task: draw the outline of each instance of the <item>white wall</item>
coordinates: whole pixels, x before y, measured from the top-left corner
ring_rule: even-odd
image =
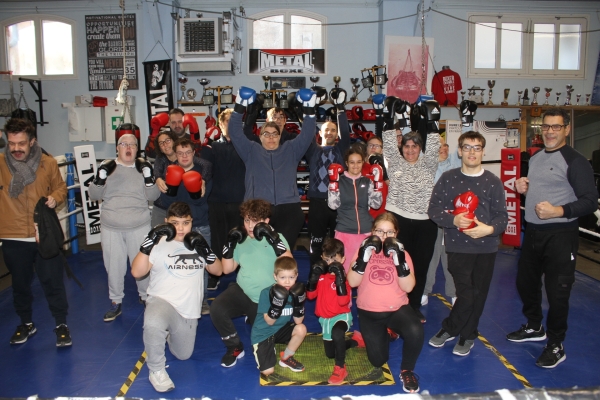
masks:
[[[31,2],[0,2],[0,20],[19,15],[37,12],[64,16],[77,21],[79,81],[43,81],[44,97],[49,100],[44,105],[44,115],[49,124],[38,128],[41,145],[53,154],[64,154],[80,143],[68,142],[67,113],[59,104],[73,101],[75,95],[88,93],[84,16],[95,14],[121,14],[117,0],[108,0],[103,2],[83,1]],[[333,87],[332,76],[342,76],[341,86],[350,91],[349,77],[360,77],[360,69],[383,63],[384,35],[407,36],[420,36],[421,30],[414,17],[384,23],[329,26],[327,36],[327,75],[321,76],[319,84],[329,89]],[[542,13],[568,13],[589,15],[589,30],[600,29],[600,23],[596,13],[598,2],[525,1],[457,0],[425,0],[425,9],[432,8],[466,20],[469,13],[481,12]],[[398,17],[416,13],[419,2],[415,0],[334,0],[326,1],[306,0],[302,2],[278,2],[277,7],[301,9],[325,15],[330,23],[369,21]],[[473,86],[487,87],[487,79],[467,79],[467,24],[430,11],[425,18],[425,36],[435,38],[434,64],[437,71],[445,64],[460,74],[465,88]],[[158,30],[148,14],[157,6],[162,31],[162,45],[173,55],[173,21],[170,15],[171,6],[128,0],[126,13],[136,13],[139,81],[143,85],[142,63],[156,43],[154,32]],[[556,80],[525,78],[496,79],[493,102],[499,104],[502,99],[502,89],[511,88],[509,102],[516,103],[517,90],[538,86],[564,89],[566,84],[574,84],[575,93],[588,93],[592,91],[600,46],[600,33],[596,32],[588,36],[586,78],[582,80]],[[241,84],[258,90],[264,87],[261,76],[247,76],[247,58],[245,54],[241,73],[234,76],[205,76],[212,80],[211,85],[233,86],[235,91]],[[136,96],[136,121],[142,130],[143,144],[148,133],[144,90],[130,90],[128,94]],[[220,12],[239,6],[240,2],[211,0],[204,2],[181,1],[182,6]],[[496,119],[502,114],[507,120],[518,118],[518,111],[514,109],[485,110],[479,109],[477,119]],[[266,10],[276,3],[257,0],[248,0],[243,2],[247,17]],[[101,158],[114,156],[114,146],[94,141],[97,157]],[[27,83],[24,92],[31,108],[39,110],[33,92]],[[458,113],[450,108],[444,108],[442,119],[458,119]],[[192,76],[186,88],[195,88],[200,92],[201,88],[196,79],[201,76]],[[164,58],[162,51],[155,49],[147,60]],[[93,95],[115,97],[116,91],[96,91]],[[0,93],[8,93],[8,83],[4,79],[0,83]],[[243,45],[247,50],[247,40],[244,29]],[[358,99],[365,100],[367,96],[364,91]],[[178,92],[173,95],[178,99],[182,94]],[[1,63],[0,69],[7,69]]]

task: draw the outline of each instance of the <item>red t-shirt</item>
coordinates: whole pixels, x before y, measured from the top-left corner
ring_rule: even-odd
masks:
[[[446,100],[448,101],[447,105],[456,105],[458,101],[458,92],[462,89],[462,85],[460,77],[458,74],[450,69],[444,69],[435,75],[434,76],[432,82],[432,92],[436,101],[441,105],[445,105]]]
[[[319,317],[326,318],[332,318],[338,315],[350,312],[350,300],[351,290],[350,285],[346,282],[347,296],[338,296],[336,291],[335,276],[329,273],[327,273],[320,276],[316,290],[312,292],[307,292],[307,298],[310,300],[317,298],[315,310],[315,314]]]

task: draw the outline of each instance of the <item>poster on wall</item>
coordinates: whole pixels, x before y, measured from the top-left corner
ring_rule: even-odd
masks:
[[[385,35],[385,48],[384,61],[387,67],[388,80],[386,94],[389,96],[395,96],[410,102],[415,102],[420,94],[424,94],[431,93],[431,83],[433,75],[433,67],[431,64],[431,58],[433,58],[434,38],[426,38],[425,71],[425,82],[422,86],[422,39],[418,37],[391,36]]]
[[[138,89],[137,66],[136,21],[135,14],[124,14],[124,29],[122,29],[122,17],[119,13],[112,15],[85,15],[88,68],[89,91],[108,90],[118,90],[123,77],[124,70],[129,84],[128,89]],[[125,66],[123,62],[123,31],[125,38]]]
[[[249,74],[270,75],[310,74],[315,75],[326,74],[324,49],[249,49]]]

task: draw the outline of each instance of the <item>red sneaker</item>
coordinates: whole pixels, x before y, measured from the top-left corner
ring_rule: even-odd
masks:
[[[336,365],[331,376],[328,380],[328,383],[332,385],[339,385],[343,383],[345,379],[348,375],[345,364],[344,367],[340,367]]]
[[[358,344],[357,348],[364,348],[366,347],[364,339],[362,335],[359,331],[355,331],[352,337],[352,340],[355,340]]]

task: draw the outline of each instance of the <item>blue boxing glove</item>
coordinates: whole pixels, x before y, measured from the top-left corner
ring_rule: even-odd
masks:
[[[317,96],[315,92],[310,89],[304,88],[298,91],[296,99],[298,103],[302,104],[304,116],[315,116],[315,108]]]
[[[372,104],[375,111],[377,117],[381,117],[383,114],[384,102],[386,98],[386,94],[377,94],[372,97]]]
[[[250,88],[243,86],[241,86],[238,91],[236,98],[236,103],[234,107],[234,111],[238,113],[243,114],[246,112],[246,108],[252,104],[256,101],[256,91]]]

